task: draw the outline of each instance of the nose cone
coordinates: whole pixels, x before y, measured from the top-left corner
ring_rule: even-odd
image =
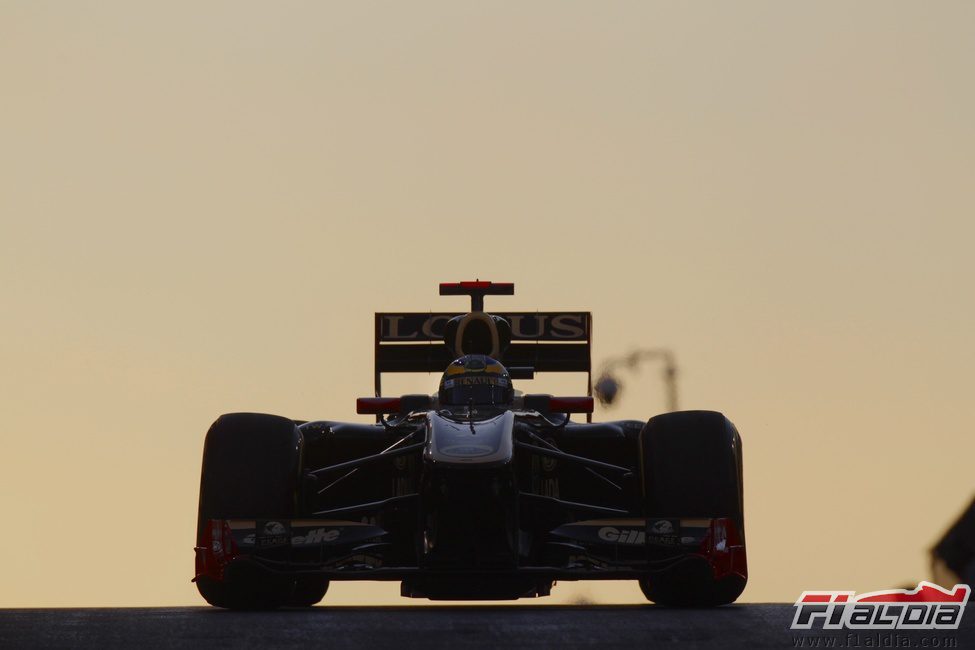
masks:
[[[514,415],[510,410],[502,414],[485,420],[467,421],[456,421],[431,412],[428,416],[429,442],[424,456],[436,465],[476,465],[480,466],[505,465],[511,461],[513,453],[513,437]]]

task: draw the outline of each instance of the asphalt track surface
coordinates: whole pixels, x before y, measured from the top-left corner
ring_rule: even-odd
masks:
[[[0,610],[0,648],[272,648],[289,647],[309,649],[432,648],[625,648],[629,650],[664,647],[701,648],[779,648],[816,647],[814,640],[832,638],[836,648],[975,647],[975,607],[969,605],[959,630],[914,632],[796,632],[789,629],[794,609],[789,604],[746,604],[707,610],[678,610],[652,606],[508,606],[357,607],[317,607],[309,609],[246,613],[230,612],[207,607],[172,608],[26,609]]]

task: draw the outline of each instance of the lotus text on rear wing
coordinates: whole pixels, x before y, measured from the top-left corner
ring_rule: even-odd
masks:
[[[510,323],[513,340],[553,340],[574,341],[585,340],[587,335],[587,314],[580,312],[549,312],[541,313],[531,312],[529,313],[504,313],[498,314]],[[445,324],[458,315],[453,313],[382,313],[380,317],[381,326],[379,339],[385,342],[443,340]]]

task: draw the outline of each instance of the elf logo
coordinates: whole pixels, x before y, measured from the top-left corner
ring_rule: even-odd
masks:
[[[291,537],[291,544],[296,546],[307,545],[315,545],[325,543],[334,542],[340,537],[341,533],[339,529],[318,528],[309,531],[303,535],[295,535]],[[254,545],[257,540],[255,533],[252,533],[244,537],[242,541],[244,545]],[[282,542],[286,543],[286,538]]]
[[[644,544],[646,540],[646,536],[644,530],[628,529],[620,529],[609,526],[599,528],[598,534],[599,538],[604,541],[621,544],[636,545],[640,545]]]

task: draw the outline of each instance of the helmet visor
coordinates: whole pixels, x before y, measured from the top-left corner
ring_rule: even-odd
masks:
[[[511,387],[510,382],[506,377],[490,376],[469,376],[450,379],[443,382],[440,399],[444,405],[466,405],[472,403],[478,405],[507,405],[511,400]]]

